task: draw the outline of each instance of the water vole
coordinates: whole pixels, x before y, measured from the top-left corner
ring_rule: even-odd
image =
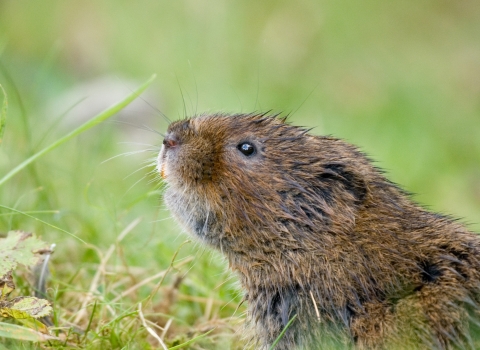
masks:
[[[164,198],[169,209],[186,230],[203,242],[219,250],[227,257],[231,269],[237,272],[248,303],[248,320],[256,348],[269,348],[293,316],[297,315],[275,349],[315,349],[326,341],[361,348],[432,348],[473,347],[480,294],[480,239],[450,218],[429,212],[412,202],[404,192],[385,178],[357,148],[339,139],[309,135],[308,130],[290,125],[280,118],[263,114],[233,115],[215,114],[177,121],[169,126],[158,160],[158,169],[167,184]]]

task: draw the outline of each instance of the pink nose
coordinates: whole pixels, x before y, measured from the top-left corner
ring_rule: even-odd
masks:
[[[178,144],[178,142],[175,136],[173,135],[166,135],[163,141],[163,144],[167,149],[170,148],[176,147]]]

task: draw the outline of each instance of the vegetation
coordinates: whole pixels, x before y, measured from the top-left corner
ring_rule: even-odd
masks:
[[[77,94],[72,103],[56,105],[77,86],[99,77],[113,76],[124,91],[114,102],[120,102],[155,72],[158,77],[136,104],[145,107],[127,122],[164,132],[168,121],[199,112],[269,110],[290,113],[292,123],[314,127],[313,133],[332,134],[355,143],[387,170],[391,179],[414,193],[417,200],[435,210],[461,217],[473,230],[480,231],[480,46],[480,10],[475,1],[338,2],[334,1],[221,1],[145,2],[94,1],[70,2],[47,0],[38,3],[0,2],[0,83],[7,95],[0,93],[0,232],[6,237],[9,231],[31,232],[48,246],[57,244],[49,262],[50,273],[45,298],[52,302],[50,337],[41,342],[22,340],[21,336],[0,339],[0,350],[45,348],[128,349],[174,348],[195,349],[241,349],[243,313],[242,296],[221,255],[197,244],[181,231],[161,202],[161,184],[153,165],[162,136],[113,121],[113,109],[96,120],[111,118],[101,124],[84,126],[108,105],[79,121],[73,117],[88,109],[96,102],[94,93]],[[34,295],[37,270],[18,267],[13,272],[14,289],[5,300]],[[0,336],[16,333],[21,327],[42,332],[40,324],[9,318],[0,319],[1,323],[13,326]],[[100,99],[108,99],[109,84]],[[131,88],[125,80],[137,82]]]

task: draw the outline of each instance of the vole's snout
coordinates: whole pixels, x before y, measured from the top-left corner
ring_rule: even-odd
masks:
[[[163,144],[167,149],[177,147],[179,143],[178,139],[175,134],[167,134],[164,139],[163,142]]]
[[[173,133],[168,133],[170,134],[165,135],[159,155],[157,159],[157,170],[160,174],[163,179],[166,179],[166,174],[165,170],[166,164],[166,153],[170,150],[176,149],[179,145],[179,140],[177,136]]]

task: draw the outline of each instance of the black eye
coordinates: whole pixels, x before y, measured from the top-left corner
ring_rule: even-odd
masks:
[[[256,149],[254,145],[252,143],[248,142],[242,142],[244,143],[240,143],[237,147],[245,156],[249,156],[253,155],[256,151]]]

